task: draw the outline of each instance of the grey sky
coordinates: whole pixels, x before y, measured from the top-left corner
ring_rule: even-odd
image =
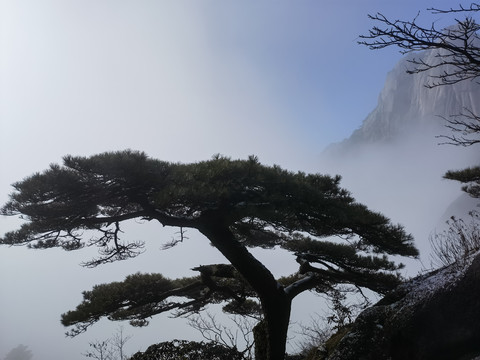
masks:
[[[366,18],[368,13],[382,12],[392,17],[411,19],[421,10],[430,7],[451,7],[451,1],[410,0],[390,2],[378,0],[353,1],[207,1],[0,0],[0,200],[3,204],[11,190],[10,184],[61,159],[64,154],[83,155],[128,148],[143,150],[153,157],[173,161],[192,161],[208,159],[217,152],[234,158],[257,154],[262,162],[279,164],[293,170],[320,172],[318,155],[329,144],[349,136],[375,106],[387,73],[401,57],[395,49],[373,52],[356,44],[358,34],[365,34],[373,23]],[[185,267],[171,262],[178,250],[189,267],[221,259],[207,244],[192,241],[186,255],[178,249],[160,253],[161,239],[169,240],[175,230],[160,232],[158,227],[148,225],[148,229],[137,226],[130,236],[151,237],[149,252],[138,259],[91,270],[81,268],[78,264],[91,255],[87,252],[67,253],[56,250],[45,252],[0,248],[0,357],[20,343],[29,345],[36,359],[79,359],[89,340],[108,337],[116,326],[103,322],[90,332],[74,340],[64,339],[58,315],[79,303],[82,291],[97,283],[119,280],[131,272],[166,272],[168,276],[187,275]],[[150,329],[128,329],[141,347],[169,336],[182,337],[182,327],[162,316]],[[2,218],[0,222],[1,233],[12,229],[16,221]],[[442,22],[442,15],[436,15],[435,21]]]

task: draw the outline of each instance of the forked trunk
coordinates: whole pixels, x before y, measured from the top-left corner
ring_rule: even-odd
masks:
[[[261,301],[264,315],[264,324],[257,327],[258,349],[260,353],[256,356],[256,360],[284,360],[286,343],[291,307],[291,300],[269,270],[249,252],[245,246],[237,240],[228,227],[224,225],[224,220],[221,213],[213,212],[202,215],[202,226],[197,227],[211,242],[231,263],[257,293]]]

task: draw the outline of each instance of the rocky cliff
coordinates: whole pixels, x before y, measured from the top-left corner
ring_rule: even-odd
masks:
[[[435,61],[435,51],[425,51],[421,53],[411,54],[402,59],[387,76],[384,88],[379,96],[377,106],[366,118],[359,129],[355,130],[350,137],[339,143],[333,144],[327,149],[327,153],[342,154],[348,153],[363,145],[397,142],[414,135],[423,134],[437,134],[442,131],[444,122],[441,118],[460,113],[466,109],[470,109],[476,113],[480,113],[480,87],[476,81],[464,81],[453,85],[430,88],[425,87],[430,81],[430,76],[436,74],[432,72],[427,73],[407,74],[405,69],[410,69],[414,66],[408,61],[413,57],[431,63]]]
[[[379,97],[377,106],[350,137],[339,143],[331,145],[322,155],[320,162],[324,172],[341,175],[343,185],[351,191],[355,198],[403,225],[414,236],[424,262],[428,266],[430,247],[428,239],[432,231],[441,230],[446,219],[453,215],[463,217],[476,206],[468,199],[456,200],[462,194],[460,184],[442,179],[446,171],[453,169],[461,169],[478,163],[478,148],[447,145],[438,145],[442,140],[435,136],[450,133],[441,117],[458,114],[466,108],[480,114],[480,85],[476,82],[466,81],[453,85],[427,88],[431,73],[407,74],[405,69],[413,67],[409,60],[413,56],[428,62],[436,55],[433,51],[426,51],[407,56],[398,63],[387,76],[385,85]],[[408,273],[413,275],[417,271]]]

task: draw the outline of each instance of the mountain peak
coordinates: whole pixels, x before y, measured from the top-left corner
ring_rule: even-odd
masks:
[[[387,75],[384,87],[379,96],[377,106],[365,119],[360,128],[354,131],[351,136],[341,142],[330,145],[326,150],[326,154],[335,155],[345,154],[362,146],[402,141],[407,137],[420,134],[429,135],[444,133],[444,117],[458,114],[467,109],[471,110],[475,113],[480,113],[480,87],[476,81],[464,81],[451,85],[442,85],[431,88],[427,87],[435,73],[427,72],[408,74],[406,69],[412,69],[415,65],[411,63],[412,58],[429,63],[435,62],[437,49],[409,54],[401,60]],[[440,67],[437,72],[448,70]]]

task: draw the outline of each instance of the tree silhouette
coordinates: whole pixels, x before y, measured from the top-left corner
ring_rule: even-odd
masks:
[[[175,360],[179,359],[186,360],[202,360],[206,359],[213,360],[222,360],[226,359],[233,360],[243,360],[244,358],[242,354],[234,349],[210,342],[211,343],[176,340],[165,342],[149,346],[145,352],[138,352],[131,357],[130,360]]]
[[[28,360],[32,359],[33,355],[31,350],[28,349],[28,346],[21,344],[9,351],[7,354],[4,359],[5,360]]]
[[[339,284],[350,284],[383,293],[397,285],[400,279],[397,271],[403,266],[390,260],[387,255],[418,256],[411,237],[398,225],[392,225],[387,218],[354,201],[350,194],[339,186],[340,178],[317,174],[293,173],[276,166],[264,166],[254,157],[244,160],[233,160],[218,156],[209,161],[187,164],[170,163],[149,158],[144,153],[127,150],[88,157],[65,157],[63,166],[55,165],[14,184],[15,191],[2,209],[4,215],[22,215],[26,222],[18,230],[5,234],[0,243],[11,245],[26,244],[32,248],[60,247],[66,250],[77,250],[88,244],[98,246],[100,256],[85,264],[92,266],[136,256],[143,251],[143,243],[122,241],[120,223],[130,219],[155,220],[166,226],[198,229],[231,264],[204,265],[195,268],[201,275],[189,278],[169,279],[159,274],[136,274],[129,276],[122,282],[98,285],[83,294],[84,299],[77,309],[62,315],[62,324],[74,327],[71,336],[83,331],[103,317],[113,320],[130,320],[133,325],[145,325],[149,317],[162,312],[176,310],[183,314],[200,311],[208,303],[223,303],[225,311],[242,315],[255,314],[262,318],[255,331],[257,357],[268,360],[281,359],[284,355],[292,299],[306,290],[325,292]],[[278,280],[248,249],[254,247],[268,249],[281,248],[291,252],[299,265],[298,272]]]

